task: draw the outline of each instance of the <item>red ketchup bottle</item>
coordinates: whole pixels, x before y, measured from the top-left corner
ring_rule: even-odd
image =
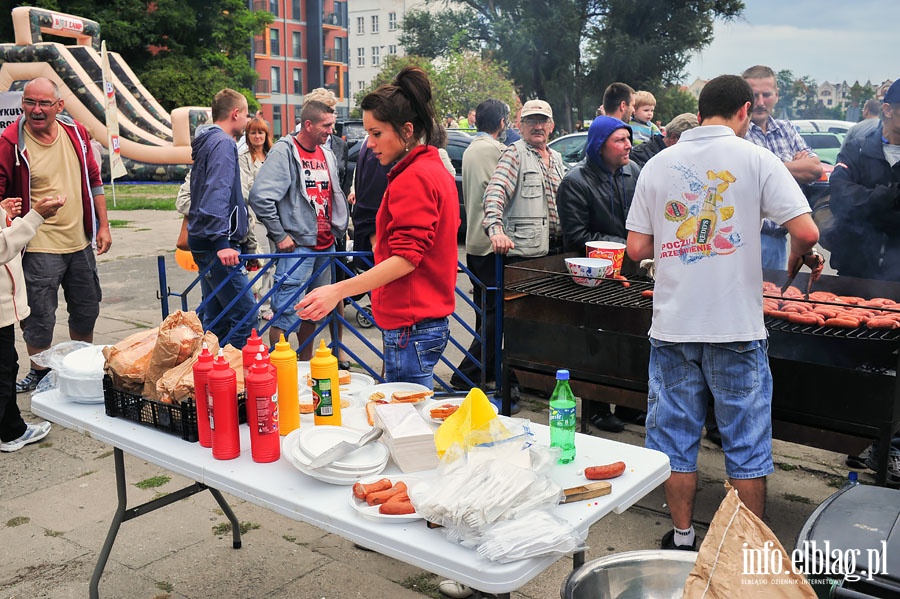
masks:
[[[207,382],[211,399],[211,408],[209,416],[209,422],[212,440],[212,452],[215,459],[225,460],[234,459],[240,455],[240,440],[238,427],[237,391],[236,374],[224,357],[222,349],[219,349],[218,355],[213,363],[213,369],[208,373]]]
[[[252,459],[256,462],[264,463],[276,461],[280,458],[280,440],[278,424],[277,384],[269,363],[263,359],[262,354],[256,354],[255,360],[245,381],[247,404],[247,420],[250,431],[251,451]]]
[[[213,368],[213,356],[209,350],[207,344],[203,343],[202,348],[197,360],[192,367],[194,384],[194,399],[196,406],[197,417],[198,435],[200,445],[208,448],[212,447],[209,413],[209,397],[207,384],[208,374]]]
[[[242,350],[242,355],[243,377],[245,384],[251,367],[254,363],[256,355],[261,351],[260,349],[263,344],[262,340],[258,335],[257,331],[254,327],[251,334]]]

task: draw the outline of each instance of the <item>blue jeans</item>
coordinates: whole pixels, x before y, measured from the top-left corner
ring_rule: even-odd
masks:
[[[788,253],[787,248],[787,240],[785,235],[778,234],[773,236],[765,233],[761,233],[761,244],[762,266],[765,269],[771,269],[786,270]]]
[[[201,271],[212,261],[213,266],[201,280],[201,292],[205,303],[200,316],[205,330],[212,331],[218,338],[221,346],[230,343],[237,348],[242,348],[257,322],[255,302],[249,285],[249,281],[241,266],[233,267],[224,267],[214,250],[204,251],[190,250],[195,262]],[[213,292],[225,279],[229,280],[218,293],[213,296]],[[225,308],[237,297],[236,303],[225,313]],[[211,323],[224,312],[224,316],[212,327]],[[237,324],[247,314],[250,315],[243,324]],[[233,272],[234,276],[228,278]]]
[[[714,398],[716,420],[722,437],[727,476],[737,479],[759,478],[773,473],[771,415],[772,379],[768,364],[766,340],[724,343],[672,343],[651,338],[648,408],[646,423],[646,447],[660,451],[669,456],[672,472],[688,473],[697,471],[697,456],[709,398]]]
[[[271,326],[286,331],[292,330],[300,320],[293,307],[304,297],[307,291],[332,283],[332,272],[328,266],[330,257],[324,253],[333,251],[333,247],[323,252],[313,250],[306,247],[297,247],[290,253],[276,259],[275,271],[273,282],[276,290],[271,299],[272,309],[276,316],[272,321]],[[309,280],[319,268],[324,269],[313,281]],[[294,271],[287,272],[295,266]]]
[[[383,331],[385,378],[387,382],[406,382],[420,384],[433,389],[433,371],[449,340],[449,320],[445,318],[424,320],[409,327]]]

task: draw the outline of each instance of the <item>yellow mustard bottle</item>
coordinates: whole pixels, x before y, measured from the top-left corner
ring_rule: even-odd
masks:
[[[280,340],[276,344],[274,350],[269,356],[271,364],[275,367],[277,383],[277,396],[279,420],[279,434],[284,436],[300,427],[298,381],[297,355],[281,333]]]
[[[310,375],[313,384],[312,391],[314,406],[314,420],[316,425],[325,425],[342,426],[338,360],[326,345],[323,338],[315,352],[315,356],[310,361]]]

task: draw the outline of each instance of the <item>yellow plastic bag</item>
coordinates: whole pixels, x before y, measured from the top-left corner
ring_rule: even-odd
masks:
[[[490,402],[484,393],[479,388],[472,388],[457,411],[446,419],[437,430],[434,437],[438,457],[442,457],[453,445],[457,444],[466,451],[474,446],[481,445],[509,438],[511,434],[507,428],[500,422]]]

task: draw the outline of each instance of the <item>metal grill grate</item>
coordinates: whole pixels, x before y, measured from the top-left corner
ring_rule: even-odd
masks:
[[[900,330],[871,329],[861,326],[853,329],[836,327],[812,325],[802,325],[771,317],[765,317],[765,325],[768,330],[800,334],[838,338],[866,340],[893,341],[900,339]]]
[[[532,295],[596,305],[652,309],[652,299],[641,296],[641,291],[654,289],[651,283],[629,280],[629,287],[624,287],[623,282],[615,280],[606,280],[596,287],[588,287],[575,283],[570,274],[544,272],[542,277],[506,284],[504,288],[508,292],[518,292]]]

